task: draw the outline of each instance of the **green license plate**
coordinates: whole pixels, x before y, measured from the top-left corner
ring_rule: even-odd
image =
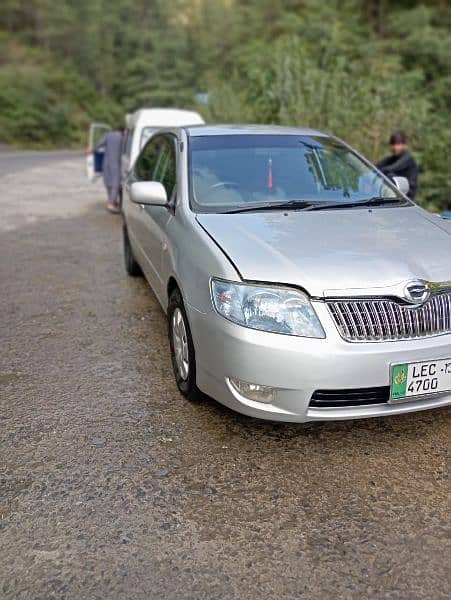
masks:
[[[439,393],[451,392],[451,359],[440,359],[440,360],[393,365],[391,371],[391,390],[390,397],[391,401],[413,399],[417,396],[422,396]]]

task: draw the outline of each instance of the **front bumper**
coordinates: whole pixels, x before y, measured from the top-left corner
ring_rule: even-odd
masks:
[[[447,393],[396,404],[378,404],[363,406],[325,408],[309,406],[312,395],[316,390],[362,388],[389,386],[390,364],[424,361],[451,357],[451,335],[414,340],[366,343],[346,343],[339,335],[324,304],[317,301],[315,308],[325,330],[327,339],[312,339],[269,333],[253,330],[233,324],[212,311],[204,315],[188,304],[187,309],[196,352],[197,384],[202,391],[232,409],[247,415],[270,420],[300,422],[326,420],[338,420],[393,415],[449,405],[451,401],[451,394]],[[267,404],[249,400],[238,394],[227,380],[231,377],[244,381],[277,388],[274,403]]]

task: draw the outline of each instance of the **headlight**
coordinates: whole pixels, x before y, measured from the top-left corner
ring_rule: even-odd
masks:
[[[211,283],[213,304],[217,312],[228,320],[249,328],[282,334],[315,338],[324,338],[325,334],[317,316],[306,294],[289,288],[250,285],[212,279]]]

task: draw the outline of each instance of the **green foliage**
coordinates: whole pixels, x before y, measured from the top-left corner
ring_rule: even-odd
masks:
[[[228,120],[302,125],[329,131],[343,138],[372,160],[379,159],[388,152],[387,141],[391,131],[401,128],[408,132],[413,151],[422,168],[418,201],[430,208],[441,208],[451,201],[451,180],[447,154],[451,139],[451,123],[449,117],[451,106],[451,61],[450,10],[434,6],[408,6],[383,15],[382,33],[376,33],[366,14],[368,3],[353,1],[319,3],[313,0],[261,3],[256,0],[248,0],[240,6],[243,15],[266,13],[270,26],[243,44],[237,39],[234,66],[227,81],[217,80],[211,85],[212,93],[211,118],[215,120],[225,114]],[[280,3],[291,4],[292,10],[280,10]]]
[[[101,99],[92,83],[71,64],[55,64],[52,55],[39,48],[31,48],[16,40],[14,36],[0,33],[0,55],[4,58],[0,63],[0,141],[20,146],[35,147],[59,147],[86,144],[86,130],[91,120],[116,120],[121,123],[124,111],[114,101]]]
[[[347,140],[374,161],[388,152],[387,139],[392,129],[403,128],[409,133],[412,149],[422,166],[419,200],[427,207],[440,207],[451,200],[451,174],[448,163],[448,151],[451,140],[451,8],[446,0],[400,0],[395,3],[384,0],[210,0],[59,0],[3,0],[0,6],[0,141],[28,145],[69,145],[84,142],[87,123],[92,119],[119,123],[124,113],[142,106],[168,106],[193,107],[196,92],[209,91],[210,104],[204,111],[209,120],[297,124],[328,130]]]
[[[41,71],[17,74],[14,70],[3,69],[0,75],[0,127],[5,133],[4,142],[14,142],[18,139],[38,144],[51,140],[56,144],[72,139],[70,112],[67,105],[61,102],[52,86],[55,82],[50,81],[51,77]],[[55,106],[53,110],[48,110],[51,105]]]

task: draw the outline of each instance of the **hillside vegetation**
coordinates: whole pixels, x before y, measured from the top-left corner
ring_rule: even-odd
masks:
[[[143,106],[197,107],[209,121],[298,124],[328,130],[344,138],[373,160],[387,152],[387,137],[392,129],[403,128],[410,134],[412,148],[422,168],[419,200],[424,206],[440,208],[451,200],[451,170],[448,156],[451,139],[451,9],[448,0],[426,2],[375,0],[162,0],[3,0],[0,6],[0,142],[31,147],[58,147],[85,144],[87,124],[93,119],[115,123],[122,122],[124,112]],[[197,93],[208,93],[209,105],[195,105]]]

